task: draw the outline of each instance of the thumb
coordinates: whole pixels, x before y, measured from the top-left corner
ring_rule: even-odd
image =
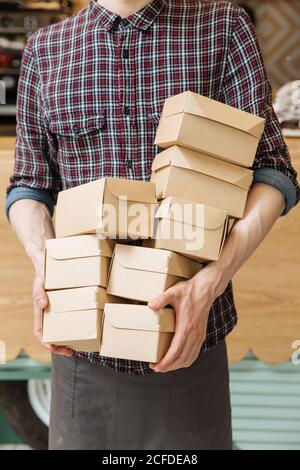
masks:
[[[39,308],[44,309],[48,306],[48,298],[47,296],[42,282],[37,281],[35,282],[34,291],[34,299],[36,303]]]
[[[45,309],[48,305],[48,299],[46,293],[43,291],[41,291],[37,293],[36,301],[38,305],[41,309]]]
[[[169,304],[172,304],[172,302],[174,298],[172,289],[170,288],[163,293],[155,297],[148,302],[148,307],[153,310],[157,310],[161,309],[165,307]]]

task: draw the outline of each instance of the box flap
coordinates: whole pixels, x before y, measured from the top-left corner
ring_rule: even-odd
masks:
[[[174,332],[175,326],[175,315],[173,309],[167,308],[156,311],[151,310],[146,306],[141,305],[107,304],[106,303],[104,313],[106,322],[107,320],[113,328],[136,330],[159,332]]]
[[[172,252],[168,250],[136,246],[122,245],[116,245],[114,255],[115,260],[122,266],[129,269],[154,272],[164,274],[168,274],[184,278],[190,278],[202,268],[202,265],[183,256]]]
[[[167,250],[154,249],[137,246],[130,245],[116,244],[114,252],[114,259],[122,266],[126,268],[131,269],[163,273],[168,273],[169,259],[171,255],[171,252]]]
[[[84,235],[80,236],[68,237],[64,238],[50,239],[46,241],[46,249],[49,256],[55,259],[60,260],[75,258],[99,256],[111,257],[114,244],[113,240],[106,239],[102,240],[97,237],[97,235]]]
[[[92,286],[90,287],[86,287],[66,289],[50,291],[47,293],[49,301],[48,309],[44,310],[48,313],[52,313],[67,312],[83,310],[97,309],[104,310],[104,303],[112,303],[115,301],[114,297],[106,293],[104,288],[96,286]]]
[[[184,92],[184,93],[167,98],[165,101],[162,113],[163,118],[171,115],[185,112],[192,114],[221,123],[227,126],[233,127],[252,135],[257,138],[260,139],[264,129],[265,120],[260,117],[225,104],[195,93],[189,91]]]
[[[192,225],[196,227],[203,228],[210,230],[214,230],[225,224],[228,217],[228,215],[226,211],[206,205],[204,205],[204,210],[203,217],[197,217],[196,204],[190,201],[173,197],[169,197],[162,201],[155,215],[156,218],[163,219],[168,219]],[[189,209],[185,210],[185,205],[187,205]]]
[[[132,180],[121,178],[117,178],[107,177],[106,180],[107,187],[112,194],[116,197],[119,198],[126,195],[128,201],[151,203],[155,204],[157,202],[155,192],[155,184],[149,182],[136,180]]]
[[[172,146],[158,154],[153,161],[152,166],[152,171],[155,172],[170,165],[171,166],[191,170],[232,184],[242,188],[248,190],[252,182],[253,176],[253,171],[249,169],[232,164],[204,154],[192,150],[177,146]]]
[[[94,233],[95,225],[97,218],[97,211],[103,199],[105,184],[105,178],[103,178],[86,183],[59,192],[57,202],[55,223],[56,233],[58,237],[67,236],[74,234]]]

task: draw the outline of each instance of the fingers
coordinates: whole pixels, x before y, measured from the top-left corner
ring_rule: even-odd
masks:
[[[149,366],[154,372],[167,372],[181,368],[189,367],[196,359],[200,352],[203,343],[205,339],[205,335],[198,334],[197,332],[193,332],[186,328],[186,325],[178,325],[175,331],[174,337],[168,350],[163,358],[157,363],[150,363]]]
[[[43,346],[49,346],[51,347],[51,351],[56,354],[59,355],[70,357],[72,357],[75,353],[75,351],[67,347],[62,346],[50,345],[46,343],[42,343]]]
[[[156,297],[152,299],[148,302],[148,307],[153,310],[158,310],[163,308],[170,304],[174,301],[174,297],[175,297],[173,288],[169,288],[163,293]]]
[[[174,361],[170,361],[169,363],[163,363],[166,356],[158,363],[150,363],[149,366],[154,372],[159,372],[163,373],[168,372],[182,368],[186,368],[191,366],[197,358],[201,350],[202,342],[198,340],[191,343],[187,341],[185,345],[181,355],[177,357]]]
[[[74,355],[75,351],[67,347],[62,346],[52,345],[48,343],[44,343],[43,340],[42,328],[43,320],[43,311],[48,305],[48,298],[45,291],[43,278],[36,278],[34,282],[33,289],[33,299],[34,321],[34,334],[35,336],[44,348],[56,354],[65,356],[70,357]]]
[[[54,345],[40,341],[42,346],[46,349],[56,354],[65,356],[70,357],[74,355],[75,353],[75,351],[67,347]]]
[[[155,364],[153,363],[150,364],[149,367],[156,372],[164,372],[168,370],[174,362],[175,363],[182,354],[184,349],[185,343],[187,339],[186,335],[184,335],[184,328],[179,326],[175,329],[175,333],[169,348],[165,355],[161,360],[161,361]]]

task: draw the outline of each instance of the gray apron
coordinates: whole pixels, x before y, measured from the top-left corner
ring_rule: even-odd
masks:
[[[166,373],[155,373],[144,376],[139,376],[115,371],[77,357],[67,358],[53,354],[51,415],[50,424],[49,449],[53,450],[66,449],[128,450],[132,449],[155,450],[188,450],[231,449],[232,443],[228,364],[225,341],[223,340],[215,348],[200,356],[190,367]]]

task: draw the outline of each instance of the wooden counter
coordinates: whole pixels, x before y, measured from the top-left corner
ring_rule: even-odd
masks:
[[[239,324],[228,338],[229,356],[231,362],[241,359],[250,348],[257,357],[270,363],[279,362],[289,359],[292,353],[291,340],[300,339],[300,257],[299,244],[300,222],[300,210],[298,205],[287,217],[281,218],[258,250],[234,279],[235,297],[239,318]],[[49,359],[48,352],[41,348],[32,335],[32,318],[31,295],[33,272],[31,265],[11,230],[1,209],[0,216],[0,235],[1,239],[0,252],[1,265],[0,276],[0,339],[5,339],[7,346],[7,359],[13,359],[23,347],[32,357],[44,361]],[[13,165],[14,138],[0,138],[0,166],[1,208],[4,205],[5,191]],[[300,139],[289,139],[288,143],[294,164],[300,175]]]

